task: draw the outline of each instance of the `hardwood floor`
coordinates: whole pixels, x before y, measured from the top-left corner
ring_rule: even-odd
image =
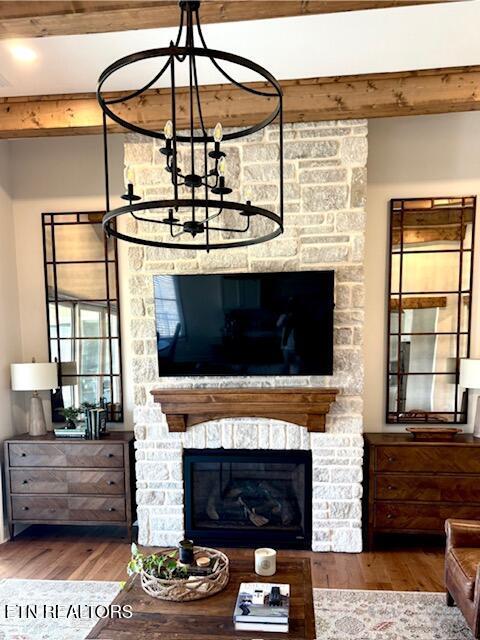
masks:
[[[47,527],[35,526],[23,532],[13,541],[0,545],[0,578],[95,580],[126,580],[125,568],[130,556],[130,543],[114,529],[79,527]],[[443,546],[441,541],[425,540],[415,546],[404,539],[384,541],[383,548],[377,551],[354,554],[340,553],[278,552],[287,555],[298,555],[311,558],[312,563],[312,582],[314,587],[333,588],[420,591],[443,591]],[[252,550],[243,549],[233,550],[228,548],[227,553],[232,557],[252,557]]]

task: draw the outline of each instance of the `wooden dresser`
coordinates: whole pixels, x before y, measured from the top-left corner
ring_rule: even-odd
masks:
[[[134,489],[135,474],[134,467],[133,432],[109,432],[102,440],[65,439],[57,438],[53,435],[34,437],[24,434],[5,441],[5,463],[7,503],[10,536],[13,540],[15,525],[26,524],[120,525],[126,527],[131,538],[133,522],[135,518]]]
[[[445,519],[452,517],[480,520],[480,441],[469,435],[458,435],[453,442],[438,443],[416,442],[407,434],[365,433],[364,493],[364,512],[363,516],[365,546],[373,549],[376,533],[398,533],[421,534],[430,533],[443,534]]]

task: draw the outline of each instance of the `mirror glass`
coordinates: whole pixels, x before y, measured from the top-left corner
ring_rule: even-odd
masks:
[[[59,363],[61,387],[52,394],[52,422],[66,422],[61,409],[72,407],[80,408],[84,405],[104,405],[107,410],[107,419],[111,422],[123,421],[120,336],[119,327],[119,301],[117,275],[117,249],[115,239],[106,239],[101,225],[102,213],[89,213],[43,214],[43,230],[50,359]]]
[[[391,201],[390,222],[390,278],[387,363],[388,388],[387,409],[387,423],[464,423],[466,419],[466,394],[458,386],[459,360],[469,356],[470,298],[471,294],[473,238],[476,202],[474,196],[449,198],[397,199]]]

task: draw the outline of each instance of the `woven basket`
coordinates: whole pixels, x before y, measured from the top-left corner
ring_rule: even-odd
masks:
[[[229,582],[229,561],[226,555],[215,549],[200,547],[194,547],[194,558],[205,556],[211,558],[212,573],[204,576],[193,576],[186,579],[163,579],[152,576],[144,571],[140,572],[142,588],[150,596],[163,600],[179,602],[184,602],[206,598],[222,591]],[[176,549],[169,549],[163,553],[170,553]]]

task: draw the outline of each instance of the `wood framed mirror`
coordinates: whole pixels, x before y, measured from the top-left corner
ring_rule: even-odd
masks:
[[[463,424],[467,419],[467,394],[458,384],[460,359],[470,355],[471,301],[476,202],[474,195],[465,197],[394,199],[390,201],[389,289],[388,304],[387,391],[386,422],[391,423]]]
[[[52,392],[52,419],[54,423],[66,421],[60,410],[69,407],[80,407],[85,404],[96,405],[100,402],[107,408],[107,422],[123,422],[120,316],[117,245],[115,238],[106,238],[102,228],[102,212],[70,213],[43,213],[42,221],[49,352],[50,360],[59,362],[59,377],[61,384],[58,390]]]

